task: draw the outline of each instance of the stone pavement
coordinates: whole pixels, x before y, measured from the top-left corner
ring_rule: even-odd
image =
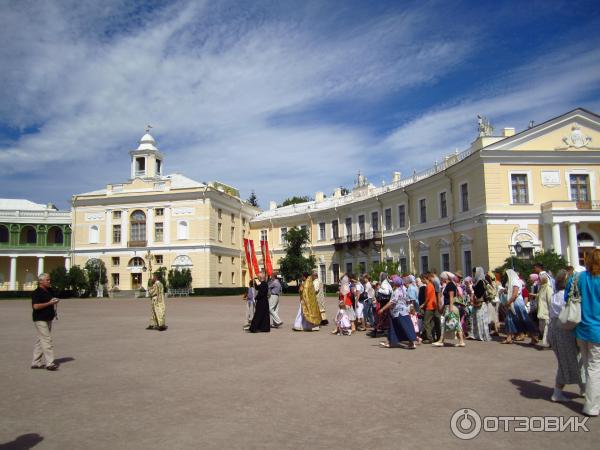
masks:
[[[59,371],[29,370],[34,334],[29,301],[0,301],[0,351],[2,404],[0,426],[0,448],[71,449],[286,449],[513,448],[581,449],[598,447],[600,419],[588,419],[588,433],[482,432],[472,441],[461,441],[450,433],[450,417],[460,408],[472,408],[483,416],[580,416],[582,398],[563,405],[550,402],[555,370],[553,351],[539,351],[528,346],[468,341],[466,348],[434,348],[422,344],[416,351],[378,348],[379,339],[366,338],[362,332],[349,337],[330,336],[331,325],[313,333],[292,332],[291,326],[297,310],[297,299],[285,296],[280,311],[286,325],[267,334],[248,334],[242,331],[245,303],[238,297],[210,298],[180,298],[167,300],[167,332],[145,331],[149,315],[148,299],[90,300],[62,300],[53,332],[56,354],[61,366]],[[335,314],[335,298],[327,298],[330,318]]]

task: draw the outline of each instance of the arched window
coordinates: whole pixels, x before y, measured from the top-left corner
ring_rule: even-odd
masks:
[[[177,234],[177,239],[188,239],[188,225],[187,221],[180,221],[179,223],[178,221]]]
[[[140,257],[135,257],[131,259],[130,260],[128,264],[129,267],[144,267],[145,265],[144,260]]]
[[[579,242],[582,241],[594,241],[594,239],[591,234],[590,234],[586,232],[582,232],[577,235],[577,239]]]
[[[37,234],[35,228],[31,226],[26,226],[21,230],[20,239],[20,243],[23,244],[33,244],[37,243]]]
[[[178,255],[174,260],[171,266],[176,269],[190,268],[193,266],[192,261],[190,257],[186,255]]]
[[[99,229],[97,225],[93,225],[89,227],[89,243],[93,244],[98,243],[99,239]]]
[[[140,210],[136,210],[131,214],[130,219],[130,241],[137,242],[142,241],[146,241],[146,216],[144,212]]]
[[[59,227],[51,227],[48,231],[47,240],[48,244],[62,244],[64,243],[64,239],[63,232]]]
[[[0,243],[8,243],[9,241],[9,232],[7,227],[3,225],[0,225]]]

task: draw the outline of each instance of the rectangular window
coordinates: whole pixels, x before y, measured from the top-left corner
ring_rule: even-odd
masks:
[[[218,223],[217,236],[218,234],[218,240],[221,241],[223,240],[222,229],[222,223]]]
[[[112,266],[119,266],[120,264],[120,257],[112,257]]]
[[[374,232],[378,232],[379,230],[379,216],[378,212],[373,212],[371,215],[371,221],[372,231]]]
[[[230,240],[232,244],[235,243],[235,227],[232,226],[231,229],[231,237],[230,235],[231,239]]]
[[[464,273],[469,275],[472,273],[472,269],[471,252],[470,250],[465,250],[463,254],[464,256]]]
[[[113,211],[112,216],[112,218],[116,220],[120,220],[121,218],[121,211]]]
[[[121,243],[121,225],[113,225],[113,243]]]
[[[443,253],[441,256],[441,270],[444,271],[449,271],[450,269],[450,255],[447,253]]]
[[[234,265],[235,265],[235,257],[231,257],[231,264]]]
[[[235,224],[235,214],[233,213],[231,213],[231,223],[234,224]]]
[[[282,227],[280,230],[280,242],[282,245],[286,243],[286,241],[287,227]]]
[[[327,281],[326,278],[326,267],[324,264],[320,264],[322,265],[319,265],[319,277],[324,286],[325,285]]]
[[[235,272],[231,272],[231,284],[235,284],[236,282],[235,276]]]
[[[120,274],[116,273],[112,273],[114,274],[111,274],[112,284],[112,286],[119,286],[120,280]]]
[[[155,208],[155,215],[156,217],[160,217],[164,216],[164,209],[162,208]]]
[[[136,176],[145,175],[145,165],[146,161],[145,157],[137,157],[136,160],[136,169],[135,174]]]
[[[429,271],[428,260],[428,255],[422,255],[420,259],[421,259],[421,273],[425,273]]]
[[[332,230],[332,237],[334,240],[339,238],[339,227],[338,220],[334,220],[331,224]]]
[[[267,241],[268,239],[268,230],[264,229],[260,231],[260,240],[263,241]]]
[[[529,203],[528,189],[527,174],[511,174],[512,203],[517,204],[525,204]]]
[[[426,199],[421,199],[420,201],[419,199],[420,215],[420,223],[424,223],[427,221],[426,204]]]
[[[218,283],[221,284],[223,283],[222,274],[222,272],[218,272]]]
[[[222,255],[218,255],[218,263],[221,264],[222,262]]]
[[[389,208],[384,210],[384,226],[386,231],[388,231],[392,229],[392,210],[393,209]]]
[[[359,271],[361,275],[365,273],[366,271],[366,262],[362,261],[360,262],[359,263]]]
[[[469,210],[468,188],[468,183],[463,183],[465,184],[461,184],[460,188],[461,202],[461,212],[465,212]]]
[[[579,202],[586,202],[590,201],[589,190],[589,176],[586,174],[570,174],[570,182],[571,200]]]
[[[339,283],[340,279],[340,269],[339,264],[334,263],[332,266],[333,280],[335,284]]]
[[[323,221],[322,223],[319,223],[319,240],[325,240],[326,238],[326,225]]]
[[[407,273],[408,271],[407,262],[407,258],[405,257],[401,257],[399,260],[400,272],[403,273]]]
[[[446,192],[443,192],[439,194],[440,209],[440,218],[446,218],[447,216],[447,207]]]
[[[363,215],[359,215],[358,218],[358,232],[360,235],[364,235],[365,231],[365,216]]]
[[[163,255],[155,255],[155,260],[156,264],[163,264]]]
[[[351,240],[352,232],[352,218],[346,218],[345,220],[346,234],[347,238],[350,238]]]
[[[218,209],[218,219],[222,219],[222,209]]]
[[[399,222],[398,224],[399,228],[405,228],[406,226],[406,209],[405,205],[400,205],[398,208],[398,214]]]
[[[161,222],[157,222],[154,224],[155,232],[155,241],[158,242],[162,242],[163,240],[163,223]]]
[[[352,275],[353,264],[351,263],[346,263],[346,273],[350,275],[351,273]]]

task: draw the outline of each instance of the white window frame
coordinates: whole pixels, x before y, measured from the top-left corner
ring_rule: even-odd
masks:
[[[463,266],[463,273],[465,277],[467,276],[471,276],[472,266],[471,268],[467,268],[465,262],[465,252],[470,250],[471,254],[471,266],[473,263],[473,253],[471,244],[465,244],[461,246],[461,266]]]
[[[384,230],[382,231],[392,231],[393,229],[393,208],[391,207],[387,207],[389,208],[384,208],[382,222]],[[387,227],[386,222],[386,211],[390,211],[390,225],[391,226]]]
[[[280,227],[280,231],[279,235],[280,239],[280,243],[282,246],[286,244],[286,240],[284,236],[287,233],[288,229],[287,227]]]
[[[268,241],[268,230],[266,229],[261,229],[260,232],[260,241]]]
[[[531,170],[509,170],[508,173],[508,183],[510,203],[512,205],[532,205],[534,202],[533,196],[532,181],[532,175]],[[515,203],[512,190],[512,175],[527,175],[528,203]]]
[[[330,232],[331,240],[335,240],[336,238],[336,236],[334,236],[334,231],[333,222],[337,220],[338,226],[337,225],[338,230],[338,234],[337,238],[341,238],[340,231],[340,223],[339,219],[332,219],[330,223]]]
[[[439,272],[441,273],[442,271],[449,270],[451,266],[451,262],[450,253],[448,250],[444,249],[441,251],[440,252],[440,259]],[[444,269],[443,262],[443,257],[444,255],[448,255],[448,269]]]
[[[570,175],[588,175],[589,179],[589,189],[590,201],[596,201],[595,188],[596,182],[595,175],[595,171],[588,169],[572,169],[565,172],[565,180],[567,185],[568,195],[567,200],[571,201],[571,190]]]
[[[431,263],[429,252],[429,250],[421,250],[418,257],[420,273],[424,273],[426,272],[424,269],[422,259],[423,256],[426,256],[428,260],[428,266],[427,271],[430,269]]]
[[[448,191],[446,188],[445,190],[439,191],[437,194],[438,214],[438,218],[441,219],[445,219],[449,217],[448,196]],[[443,194],[443,192],[446,196],[446,216],[442,217],[441,200],[441,194]]]
[[[382,232],[382,221],[381,212],[378,210],[372,210],[370,214],[370,223],[371,233],[375,232],[373,225],[373,214],[377,213],[378,222],[377,227],[378,225],[378,230],[376,231]]]
[[[417,212],[419,221],[417,222],[420,224],[424,224],[428,222],[428,212],[427,197],[421,197],[417,199]],[[425,221],[422,221],[421,212],[421,201],[425,199]]]
[[[323,241],[327,240],[327,223],[325,222],[319,222],[318,225],[318,241]],[[321,233],[321,224],[323,226],[323,230],[322,228],[323,233]]]
[[[344,221],[344,225],[345,231],[344,237],[353,235],[354,222],[354,218],[350,217],[345,217]],[[349,219],[351,220],[350,225],[350,229],[348,229],[347,223],[347,219]]]
[[[407,203],[398,203],[396,208],[397,216],[397,229],[399,230],[406,229],[407,227],[408,220],[407,219],[408,214],[407,207]],[[400,226],[400,207],[403,206],[404,208],[404,226]]]
[[[471,194],[470,185],[469,181],[465,180],[464,180],[458,183],[458,191],[460,210],[461,213],[467,212],[471,211],[472,207],[472,204],[470,194]],[[466,211],[464,208],[462,192],[462,188],[463,184],[467,186],[467,196],[468,208]]]

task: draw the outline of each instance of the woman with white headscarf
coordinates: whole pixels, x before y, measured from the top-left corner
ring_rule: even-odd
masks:
[[[506,285],[507,297],[504,306],[506,310],[506,315],[505,324],[507,335],[506,339],[501,343],[506,344],[512,344],[515,335],[519,333],[528,332],[531,339],[531,344],[535,345],[538,341],[536,335],[535,327],[529,318],[522,294],[522,282],[516,272],[511,269],[507,269],[505,273],[507,278]]]
[[[552,301],[553,291],[548,274],[543,270],[539,275],[539,289],[536,297],[537,303],[537,316],[539,323],[539,330],[542,337],[542,347],[549,347],[548,341],[549,309]]]
[[[340,301],[344,301],[346,308],[346,314],[348,318],[352,324],[352,331],[355,331],[355,327],[356,317],[351,296],[351,292],[350,279],[348,274],[344,274],[340,281],[340,285],[339,292]]]
[[[473,308],[473,316],[472,321],[473,325],[472,330],[473,330],[472,339],[483,341],[491,341],[489,330],[488,305],[486,301],[485,272],[482,267],[476,267],[474,278],[473,295],[471,299],[471,304]]]
[[[376,322],[372,330],[366,334],[368,336],[374,338],[388,330],[389,326],[389,310],[384,310],[384,314],[379,315],[379,311],[385,307],[390,300],[393,292],[393,290],[388,279],[388,274],[385,272],[381,272],[379,278],[380,284],[376,294],[377,305],[376,310]]]

